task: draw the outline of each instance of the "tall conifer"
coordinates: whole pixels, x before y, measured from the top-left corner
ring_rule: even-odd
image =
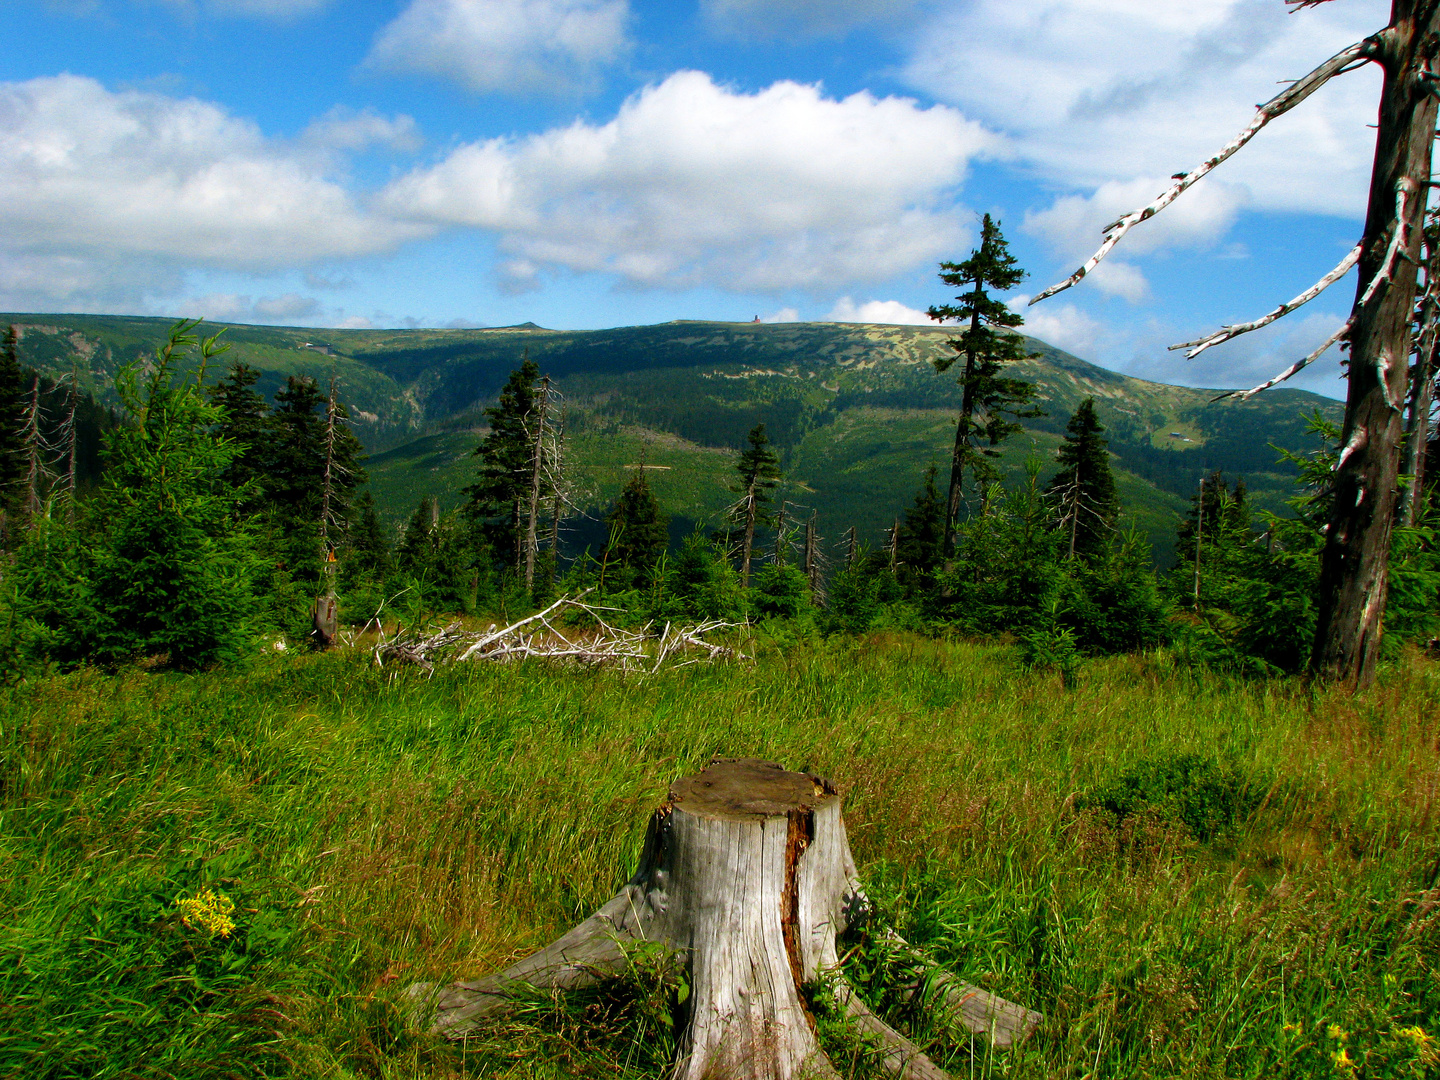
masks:
[[[462,491],[469,497],[464,512],[478,526],[482,536],[492,546],[497,562],[519,566],[522,558],[523,525],[522,516],[530,495],[534,458],[533,433],[529,430],[528,421],[537,404],[536,384],[540,378],[539,367],[527,354],[520,367],[511,373],[495,406],[486,409],[490,430],[471,456],[480,458],[475,482]]]
[[[988,290],[1007,291],[1017,286],[1026,275],[1009,251],[998,224],[987,213],[982,220],[981,243],[963,263],[942,262],[940,278],[945,284],[967,290],[956,296],[957,304],[930,307],[928,314],[933,319],[968,324],[964,332],[949,340],[954,355],[935,360],[936,370],[944,373],[960,359],[964,361],[958,382],[962,389],[962,402],[952,455],[943,544],[946,555],[953,551],[955,522],[958,516],[964,475],[968,468],[977,483],[986,484],[998,477],[986,458],[999,455],[992,448],[1023,427],[1017,419],[1043,415],[1031,406],[1036,388],[1028,382],[999,375],[1006,363],[1029,358],[1022,337],[1013,331],[1025,321],[1001,300],[991,296]],[[988,442],[989,448],[980,447],[981,438]]]
[[[1068,422],[1066,436],[1056,455],[1062,467],[1048,488],[1048,493],[1057,501],[1061,526],[1066,535],[1066,544],[1070,555],[1092,561],[1104,555],[1110,545],[1119,508],[1118,498],[1109,459],[1108,442],[1103,436],[1105,429],[1098,418],[1092,396],[1082,402]]]
[[[643,588],[650,583],[654,569],[668,548],[668,518],[648,485],[644,468],[642,464],[628,480],[606,520],[613,543],[606,555],[606,564],[622,567],[632,584]]]
[[[771,518],[766,508],[771,501],[769,491],[775,487],[780,476],[777,455],[770,449],[764,423],[757,423],[747,437],[749,447],[741,452],[735,464],[740,483],[735,490],[743,496],[738,508],[738,515],[743,524],[741,577],[742,587],[749,587],[751,560],[756,526],[767,524]]]

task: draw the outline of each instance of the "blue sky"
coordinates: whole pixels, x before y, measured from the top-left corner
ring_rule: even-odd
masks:
[[[995,213],[1030,279],[1017,292],[1023,297],[1066,275],[1093,250],[1105,222],[1149,199],[1245,126],[1256,103],[1386,21],[1384,0],[1343,0],[1293,14],[1278,0],[675,0],[6,0],[0,21],[0,310],[139,313],[312,326],[540,325],[583,329],[690,318],[912,321],[948,296],[935,277],[936,262],[966,255],[981,212]],[[1089,281],[1026,311],[1030,333],[1108,367],[1147,377],[1204,386],[1252,385],[1292,363],[1337,327],[1355,293],[1353,274],[1296,315],[1189,361],[1164,346],[1264,312],[1322,277],[1359,238],[1380,76],[1365,68],[1329,84],[1157,218],[1136,229]],[[1296,382],[1338,394],[1336,355]]]

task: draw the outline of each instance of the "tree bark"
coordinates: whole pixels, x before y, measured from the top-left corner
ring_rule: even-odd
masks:
[[[1356,305],[1352,313],[1347,398],[1340,457],[1334,479],[1334,504],[1322,558],[1317,632],[1311,667],[1320,674],[1359,689],[1373,682],[1388,591],[1388,557],[1395,512],[1411,321],[1425,199],[1436,120],[1436,98],[1428,91],[1425,68],[1436,52],[1440,7],[1429,0],[1393,0],[1391,24],[1378,38],[1375,58],[1385,71]],[[1387,251],[1401,228],[1409,232],[1396,260],[1387,259]],[[1371,287],[1386,268],[1391,276],[1378,290]],[[1396,203],[1403,205],[1406,220],[1401,220]]]
[[[755,759],[717,759],[701,773],[677,781],[652,818],[637,871],[613,899],[562,938],[496,976],[437,989],[421,985],[410,992],[426,1006],[429,1030],[460,1038],[505,1006],[506,990],[518,983],[572,989],[624,969],[628,942],[665,942],[688,966],[691,989],[674,1080],[785,1080],[836,1075],[820,1047],[802,986],[821,978],[835,979],[836,999],[859,1028],[881,1042],[883,1064],[908,1080],[946,1080],[920,1050],[868,1010],[838,974],[837,935],[869,914],[870,905],[859,885],[835,787],[822,778]],[[1041,1017],[949,978],[945,995],[963,1024],[1005,1046],[1031,1032]]]
[[[756,482],[753,478],[747,488],[747,496],[744,541],[741,574],[741,580],[742,588],[748,588],[750,581],[750,569],[757,510],[756,499]]]
[[[954,534],[961,501],[965,457],[974,410],[974,353],[968,350],[965,355],[965,366],[963,380],[961,415],[957,424],[955,444],[952,453],[952,466],[949,481],[945,527],[942,548],[945,559],[954,556]],[[980,327],[979,304],[977,300],[971,322],[971,333],[977,333]],[[978,279],[973,290],[976,298],[985,295]]]
[[[537,526],[540,503],[543,448],[543,442],[549,391],[549,376],[543,378],[538,405],[538,421],[533,450],[532,473],[530,485],[524,555],[525,584],[527,591],[533,591],[535,561],[537,552]]]

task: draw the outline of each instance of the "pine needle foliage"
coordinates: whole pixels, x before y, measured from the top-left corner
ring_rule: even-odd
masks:
[[[1005,364],[1033,357],[1016,331],[1025,320],[991,292],[1006,292],[1016,287],[1027,276],[1009,251],[998,222],[987,213],[982,220],[980,244],[964,262],[942,262],[940,277],[944,284],[964,290],[955,297],[957,303],[930,307],[928,314],[933,320],[957,322],[966,328],[949,342],[954,355],[935,360],[935,368],[942,373],[963,360],[958,382],[962,389],[961,413],[957,425],[948,492],[945,543],[946,554],[953,551],[954,527],[959,514],[964,474],[968,472],[982,490],[999,477],[989,459],[999,455],[993,448],[1024,427],[1018,420],[1044,415],[1031,404],[1037,391],[1032,383],[1002,375]]]

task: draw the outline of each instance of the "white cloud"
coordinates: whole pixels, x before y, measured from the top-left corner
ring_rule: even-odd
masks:
[[[178,300],[168,300],[159,305],[169,314],[180,317],[203,318],[209,321],[225,321],[249,323],[274,323],[297,319],[313,320],[321,309],[317,300],[294,293],[256,298],[250,295],[230,293],[212,293],[206,295]]]
[[[937,325],[926,313],[909,307],[898,301],[892,300],[885,301],[871,300],[858,305],[848,295],[837,300],[831,311],[824,318],[829,321],[881,324],[922,325]]]
[[[348,329],[371,329],[374,325],[373,321],[369,318],[362,316],[356,315],[341,318],[333,324],[335,328]]]
[[[113,308],[131,306],[142,295],[178,287],[175,266],[261,271],[388,251],[431,230],[422,225],[384,220],[365,211],[345,188],[326,174],[326,154],[265,138],[252,123],[234,118],[214,104],[139,91],[110,92],[93,79],[64,75],[0,85],[0,295],[10,306],[49,306],[60,300],[88,297]]]
[[[1072,304],[1063,304],[1025,311],[1024,304],[1029,297],[1017,297],[1009,301],[1009,306],[1023,313],[1026,321],[1020,331],[1027,335],[1083,358],[1091,358],[1104,330],[1103,325]]]
[[[793,307],[782,307],[776,311],[758,317],[758,321],[762,323],[790,323],[800,321],[799,311]]]
[[[392,118],[384,116],[368,108],[359,111],[337,105],[307,126],[301,137],[302,142],[327,150],[358,152],[377,146],[403,152],[417,151],[423,143],[414,119],[401,113]]]
[[[1299,77],[1328,57],[1388,22],[1388,5],[1379,0],[1352,0],[1292,14],[1277,0],[1192,0],[1183,4],[1130,0],[968,0],[927,25],[904,74],[913,83],[1007,133],[1014,158],[1048,178],[1081,189],[1188,170],[1213,153],[1249,122],[1256,104],[1275,96],[1278,80]],[[1270,125],[1217,174],[1228,183],[1246,187],[1258,208],[1356,215],[1363,211],[1371,162],[1380,72],[1372,66],[1340,78]],[[1176,212],[1193,191],[1155,221]]]
[[[752,95],[717,86],[706,73],[682,71],[628,99],[611,122],[595,126],[583,122],[516,140],[498,139],[462,146],[437,165],[416,170],[388,187],[382,202],[393,214],[421,223],[494,229],[525,280],[546,267],[613,274],[630,285],[671,287],[710,286],[736,291],[820,290],[854,282],[883,280],[957,249],[967,229],[951,202],[970,160],[994,142],[982,128],[946,106],[920,108],[913,100],[857,94],[842,100],[826,99],[817,87],[783,81]]]
[[[917,0],[701,0],[701,10],[708,23],[721,33],[742,37],[767,38],[778,36],[837,36],[860,26],[888,23],[903,17],[917,6]]]
[[[1106,182],[1089,196],[1071,195],[1059,197],[1046,209],[1026,212],[1022,230],[1043,240],[1058,255],[1078,264],[1092,255],[1102,242],[1104,227],[1126,212],[1147,204],[1169,184],[1166,179],[1142,178],[1134,180]],[[1249,199],[1248,190],[1207,177],[1159,215],[1128,234],[1118,252],[1125,256],[1140,256],[1161,248],[1210,248],[1221,242]],[[1136,303],[1148,295],[1148,286],[1142,272],[1133,264],[1112,254],[1087,278],[1093,287]]]
[[[629,16],[627,0],[412,0],[409,6],[378,34],[366,64],[376,68],[424,73],[454,80],[476,91],[525,92],[564,92],[593,85],[596,71],[619,60],[631,48],[626,28]]]

